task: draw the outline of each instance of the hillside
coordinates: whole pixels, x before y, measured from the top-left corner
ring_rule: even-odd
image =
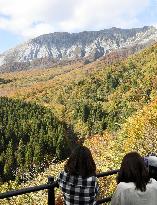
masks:
[[[123,49],[127,49],[134,53],[146,47],[157,41],[157,29],[152,26],[145,26],[142,28],[122,29],[113,27],[113,28],[96,31],[86,31],[78,33],[57,32],[43,35],[30,40],[11,49],[5,52],[0,55],[0,72],[24,70],[35,68],[43,68],[55,66],[59,64],[66,64],[72,61],[82,60],[86,62],[91,62],[102,57],[111,52]]]
[[[97,166],[97,172],[101,172],[114,169],[119,168],[121,161],[123,157],[127,152],[133,151],[138,151],[141,155],[145,156],[148,152],[152,151],[156,152],[157,146],[157,98],[151,103],[150,103],[140,110],[126,121],[126,123],[121,126],[121,130],[114,135],[108,132],[104,132],[102,136],[98,135],[92,136],[85,140],[84,144],[90,148]],[[41,174],[38,175],[35,179],[24,184],[19,185],[15,183],[5,184],[0,187],[1,191],[23,187],[33,186],[46,183],[48,175],[57,176],[59,172],[63,169],[64,163],[53,164]],[[47,202],[47,193],[44,191],[40,192],[34,193],[28,195],[22,196],[17,197],[10,201],[10,203],[16,203],[17,205],[24,204],[45,205]],[[100,191],[100,198],[109,195],[114,191],[115,187],[115,177],[108,177],[99,179]],[[1,204],[8,204],[7,200],[2,200]],[[59,193],[57,188],[56,193],[56,199],[58,199]]]
[[[106,66],[103,61],[98,61],[88,65],[76,64],[69,66],[55,69],[50,69],[42,71],[24,71],[16,73],[4,74],[0,76],[5,80],[10,82],[1,84],[0,87],[1,95],[6,95],[13,98],[19,98],[28,101],[34,101],[40,104],[48,107],[52,109],[57,118],[73,127],[75,132],[82,136],[89,135],[96,133],[101,133],[104,129],[117,130],[120,124],[125,122],[126,119],[153,99],[156,95],[156,75],[157,71],[156,67],[157,63],[157,45],[155,45],[137,54],[132,56],[125,60],[114,63],[110,66]],[[60,74],[55,74],[55,72]]]
[[[27,176],[27,172],[30,173],[39,172],[48,166],[51,161],[55,161],[62,160],[66,158],[70,152],[71,148],[74,144],[75,139],[75,135],[69,136],[68,128],[65,123],[61,123],[53,114],[50,110],[36,104],[23,102],[19,100],[15,100],[9,99],[5,97],[0,97],[0,137],[1,141],[0,150],[0,181],[2,182],[15,179],[19,181],[23,181],[28,180],[32,176]]]

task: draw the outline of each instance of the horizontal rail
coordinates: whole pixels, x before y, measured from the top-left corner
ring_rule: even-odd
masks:
[[[50,183],[37,186],[24,188],[19,190],[14,190],[3,193],[0,193],[0,199],[8,198],[11,197],[25,194],[29,193],[43,190],[48,189],[48,190],[53,189],[56,187],[58,187],[58,183],[55,181],[52,183]],[[97,178],[109,176],[119,173],[117,172],[120,170],[116,169],[118,170],[113,170],[105,172],[100,173],[96,175]],[[113,196],[108,196],[110,197],[107,197],[103,199],[98,200],[96,204],[100,204],[111,201],[111,197]]]
[[[0,199],[2,199],[15,196],[21,195],[29,193],[43,190],[57,187],[57,182],[52,183],[54,184],[45,184],[33,187],[24,188],[19,190],[15,190],[3,193],[0,193]]]
[[[113,196],[108,196],[110,197],[106,197],[103,199],[97,200],[96,205],[101,204],[106,202],[110,202],[112,197]]]
[[[115,170],[113,170],[105,172],[99,173],[95,176],[98,178],[108,176],[116,174],[119,172],[119,169]]]
[[[96,175],[97,177],[97,178],[109,176],[116,174],[119,172],[119,169],[115,170],[113,170],[105,172],[100,173]],[[109,197],[102,198],[104,199],[97,200],[96,204],[98,205],[106,202],[110,202],[112,197],[113,196],[109,196]]]

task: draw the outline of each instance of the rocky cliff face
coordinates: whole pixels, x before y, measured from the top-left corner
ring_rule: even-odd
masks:
[[[130,48],[135,51],[135,52],[144,47],[151,44],[157,40],[157,29],[151,26],[146,26],[142,28],[122,29],[116,28],[106,29],[99,31],[86,31],[78,33],[72,33],[72,34],[64,32],[57,32],[49,34],[42,35],[16,47],[7,51],[0,55],[0,71],[10,71],[27,69],[33,67],[51,65],[52,62],[67,61],[82,59],[84,60],[87,59],[91,61],[95,60],[113,51],[126,48],[128,49]]]

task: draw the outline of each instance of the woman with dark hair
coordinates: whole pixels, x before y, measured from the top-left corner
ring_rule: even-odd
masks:
[[[60,186],[63,193],[64,199],[65,204],[78,204],[76,205],[83,204],[93,205],[96,204],[96,196],[98,192],[98,186],[96,176],[96,166],[91,153],[89,149],[87,147],[83,146],[77,146],[72,153],[70,157],[67,161],[64,168],[64,171],[59,174],[58,180],[59,186]]]
[[[144,162],[143,158],[136,152],[131,152],[127,154],[126,154],[123,159],[121,165],[120,171],[119,171],[117,179],[118,185],[116,190],[113,196],[111,201],[111,205],[157,205],[157,182],[156,180],[149,177],[149,174]]]
[[[149,171],[149,175],[150,177],[155,179],[156,181],[157,179],[157,158],[156,154],[150,153],[152,154],[148,154],[148,156],[144,157],[144,160],[145,164]]]

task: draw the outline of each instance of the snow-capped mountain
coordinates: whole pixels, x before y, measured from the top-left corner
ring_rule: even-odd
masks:
[[[64,61],[80,59],[88,59],[92,61],[97,59],[115,50],[134,47],[136,51],[156,41],[157,41],[157,29],[152,26],[146,26],[142,28],[124,29],[116,28],[106,29],[99,31],[86,31],[78,33],[57,32],[43,35],[30,40],[18,46],[7,51],[0,55],[0,70],[12,70],[27,69],[33,66],[39,65],[42,66],[43,59],[46,59],[46,62],[53,61]]]

